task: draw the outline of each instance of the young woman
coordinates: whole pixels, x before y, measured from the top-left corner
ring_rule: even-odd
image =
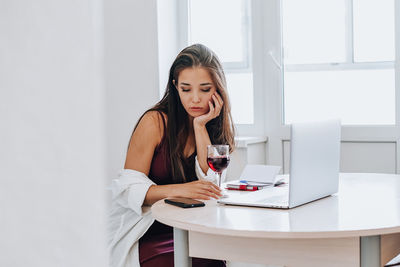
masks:
[[[196,44],[186,48],[180,52],[171,67],[166,91],[162,99],[155,106],[144,113],[135,127],[129,145],[125,165],[118,178],[113,181],[113,200],[111,214],[110,244],[112,266],[173,266],[173,234],[172,228],[153,220],[148,207],[162,198],[173,197],[182,197],[205,200],[222,196],[220,188],[214,184],[214,173],[207,166],[207,144],[228,144],[232,152],[234,145],[234,131],[224,73],[217,56],[205,45]],[[193,258],[193,266],[226,266],[223,261]]]

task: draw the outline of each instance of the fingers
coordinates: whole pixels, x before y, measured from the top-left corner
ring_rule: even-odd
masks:
[[[220,94],[219,93],[215,93],[216,98],[217,98],[219,103],[221,106],[222,107],[224,103]]]
[[[195,199],[206,200],[210,200],[211,198],[209,196],[205,195],[198,193],[200,194],[196,194],[191,197],[191,198]]]
[[[217,199],[221,196],[222,196],[220,188],[212,183],[208,181],[200,180],[196,181],[182,184],[178,186],[179,190],[176,192],[175,196],[189,198],[194,199],[209,200],[212,198]]]
[[[204,181],[205,183],[213,188],[218,191],[221,191],[220,187],[219,187],[215,184],[211,182],[207,181]]]
[[[219,197],[216,195],[206,190],[199,189],[195,191],[197,192],[191,193],[189,197],[193,199],[195,199],[210,200],[212,198],[218,199]]]
[[[214,116],[215,108],[211,100],[209,102],[209,107],[210,109],[208,114],[211,114],[209,115]]]
[[[203,197],[207,197],[208,199],[215,198],[213,199],[218,199],[221,195],[218,191],[218,193],[214,191],[215,192],[210,191],[206,189],[199,189],[197,190],[199,191],[195,192]]]
[[[203,181],[200,181],[192,182],[190,188],[191,186],[191,190],[190,197],[193,198],[204,199],[208,199],[212,198],[217,199],[221,196],[222,196],[220,188],[211,182],[201,180]]]
[[[214,101],[215,109],[214,106],[212,110],[210,105],[210,112],[212,111],[213,117],[214,118],[218,116],[219,116],[220,112],[222,108],[223,103],[222,99],[219,95],[219,94],[216,93],[212,95],[213,103]]]
[[[207,181],[202,181],[202,189],[207,191],[212,197],[217,198],[214,196],[222,196],[221,191],[221,189],[217,186],[211,182]]]
[[[209,181],[205,180],[199,180],[195,182],[197,183],[201,183],[201,184],[209,186],[219,191],[221,190],[217,185]]]
[[[220,188],[216,188],[212,186],[208,185],[204,185],[202,189],[207,191],[208,192],[213,195],[222,196],[221,191],[221,189]]]
[[[218,199],[221,195],[220,193],[217,194],[207,190],[203,190],[200,192],[203,196],[204,195],[210,198]]]
[[[220,110],[222,107],[222,106],[218,99],[215,95],[216,94],[212,95],[212,98],[214,102],[216,110]]]

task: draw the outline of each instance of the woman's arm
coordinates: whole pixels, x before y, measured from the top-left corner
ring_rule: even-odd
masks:
[[[157,201],[161,199],[172,197],[179,197],[195,199],[199,199],[208,200],[211,198],[216,198],[216,199],[220,196],[222,196],[220,188],[210,181],[202,180],[180,184],[158,185],[151,186],[147,192],[144,203],[146,205],[151,205]]]
[[[132,169],[143,173],[148,177],[155,148],[160,143],[164,130],[160,115],[156,112],[147,112],[141,120],[132,136],[127,154],[125,165],[125,169]],[[217,198],[220,194],[220,189],[210,182],[208,181],[197,181],[189,183],[181,184],[159,185],[153,185],[148,189],[143,204],[150,205],[161,199],[169,197],[183,197],[203,199],[208,199],[211,197]]]
[[[162,134],[162,130],[161,118],[159,113],[155,111],[147,112],[140,121],[131,138],[127,154],[124,169],[130,169],[135,170],[143,173],[148,176],[150,169],[154,151],[157,145],[161,142]]]
[[[223,105],[223,101],[221,97],[217,92],[212,96],[213,102],[209,101],[209,105],[210,109],[208,113],[198,117],[194,118],[193,122],[193,126],[195,135],[196,146],[198,161],[203,172],[207,173],[208,169],[207,158],[207,146],[211,144],[211,143],[206,127],[207,122],[219,116],[221,110]]]

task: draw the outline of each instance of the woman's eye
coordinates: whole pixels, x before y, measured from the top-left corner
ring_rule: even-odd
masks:
[[[182,89],[182,92],[189,92],[191,90],[189,89],[180,88]]]
[[[205,88],[207,89],[202,89],[203,92],[208,92],[212,89],[210,88]]]

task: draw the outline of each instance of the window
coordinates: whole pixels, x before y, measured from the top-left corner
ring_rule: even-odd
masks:
[[[211,48],[219,57],[223,64],[226,76],[228,89],[232,107],[232,114],[235,124],[254,124],[254,102],[253,75],[251,45],[250,0],[190,0],[188,7],[188,44],[201,43]]]
[[[395,125],[395,78],[394,63],[395,57],[394,24],[394,0],[301,0],[282,0],[282,24],[284,75],[284,116],[283,120],[285,124],[307,120],[316,120],[337,117],[341,118],[343,124],[360,125]]]

